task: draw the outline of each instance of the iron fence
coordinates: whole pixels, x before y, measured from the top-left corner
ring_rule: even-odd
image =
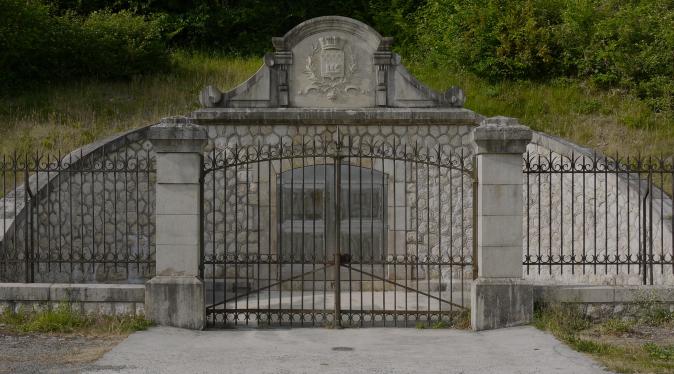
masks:
[[[462,154],[404,144],[361,144],[346,138],[339,142],[304,138],[300,144],[240,146],[212,151],[204,161],[203,258],[202,273],[205,279],[208,322],[212,327],[233,324],[343,325],[395,325],[449,323],[467,306],[469,280],[472,276],[472,171],[470,159]]]
[[[154,157],[149,147],[131,147],[127,144],[118,149],[109,151],[105,146],[85,155],[82,150],[65,156],[36,153],[4,155],[0,160],[0,183],[2,195],[0,202],[0,281],[53,282],[141,282],[154,273],[154,192],[155,174]]]
[[[550,279],[560,281],[630,284],[670,284],[674,279],[674,263],[672,255],[674,236],[671,199],[667,192],[674,190],[674,169],[671,159],[588,155],[580,154],[565,156],[550,151],[544,154],[528,152],[524,158],[525,188],[524,226],[526,234],[524,264],[527,276],[534,279]]]

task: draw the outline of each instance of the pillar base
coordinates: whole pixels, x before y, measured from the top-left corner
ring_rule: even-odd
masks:
[[[205,325],[204,283],[196,276],[156,276],[145,284],[145,314],[148,319],[159,325],[201,330]]]
[[[474,331],[488,330],[529,324],[533,317],[533,287],[530,283],[520,279],[502,278],[479,278],[473,282],[471,289],[471,326]]]

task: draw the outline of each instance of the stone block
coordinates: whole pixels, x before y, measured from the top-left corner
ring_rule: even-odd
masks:
[[[198,214],[199,206],[201,202],[199,197],[200,187],[198,184],[169,184],[164,183],[156,185],[156,214]]]
[[[159,325],[178,327],[201,330],[205,325],[205,311],[204,286],[202,281],[196,277],[188,276],[157,276],[146,283],[145,317]]]
[[[202,158],[201,154],[191,153],[167,153],[158,155],[157,160],[157,183],[191,183],[198,184],[201,170]]]
[[[503,279],[479,279],[473,282],[471,289],[471,326],[474,331],[494,329],[529,324],[533,317],[533,288],[531,284],[523,280]]]
[[[135,315],[138,316],[143,316],[145,315],[144,302],[140,303],[136,303],[135,306]]]
[[[49,300],[49,284],[41,283],[0,283],[0,300],[15,301],[45,301]]]
[[[522,215],[500,216],[478,216],[478,242],[480,246],[522,246]]]
[[[495,216],[522,215],[523,207],[523,192],[521,184],[514,184],[508,185],[500,184],[498,185],[480,185],[478,189],[478,210],[477,214],[483,216]]]
[[[523,184],[523,160],[521,155],[517,154],[482,154],[477,157],[477,171],[478,179],[481,184]]]
[[[199,250],[198,243],[196,242],[193,244],[184,244],[180,245],[164,244],[156,244],[156,274],[166,276],[195,276],[198,274],[199,258]]]
[[[106,315],[114,315],[113,303],[109,302],[86,302],[82,304],[83,308],[83,312],[87,314]]]
[[[144,287],[140,285],[108,284],[50,284],[50,300],[58,302],[136,302],[144,300]]]
[[[478,251],[478,271],[480,277],[491,278],[521,278],[523,268],[522,261],[522,246],[512,246],[508,247],[500,246],[481,246]]]
[[[199,223],[200,219],[198,214],[185,214],[183,215],[157,215],[156,220],[157,244],[164,244],[177,245],[181,244],[190,245],[198,245],[199,241]]]
[[[117,302],[112,304],[114,315],[120,315],[118,316],[129,315],[134,315],[135,313],[135,305],[134,303],[124,302]]]

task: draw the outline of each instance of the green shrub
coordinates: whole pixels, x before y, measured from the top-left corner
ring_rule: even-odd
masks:
[[[90,14],[83,22],[82,29],[87,38],[92,43],[84,52],[90,73],[103,77],[122,78],[163,69],[168,65],[169,55],[162,32],[162,18],[157,18],[148,21],[127,11],[112,13],[107,10]]]
[[[41,80],[58,73],[58,65],[56,55],[60,50],[55,46],[61,46],[68,37],[71,30],[58,19],[52,18],[49,13],[49,8],[41,3],[22,0],[1,0],[0,5],[0,50],[0,87],[9,85],[16,86],[26,79]]]
[[[91,76],[106,78],[126,78],[134,75],[161,70],[168,65],[169,59],[163,27],[164,21],[163,17],[155,17],[149,20],[126,11],[115,13],[107,11],[95,12],[84,18],[70,13],[53,15],[49,7],[38,1],[14,0],[0,0],[0,50],[0,88],[13,89],[33,83]]]
[[[635,1],[627,2],[612,0],[598,6],[599,13],[605,16],[596,18],[595,31],[587,47],[585,55],[579,62],[580,71],[600,85],[606,87],[616,86],[633,90],[639,97],[645,98],[654,110],[674,109],[674,52],[674,1],[669,0],[657,1]]]
[[[418,37],[420,48],[430,50],[431,58],[437,62],[448,62],[456,66],[461,66],[481,76],[494,80],[512,78],[542,77],[556,70],[557,58],[550,22],[559,18],[558,10],[553,6],[546,8],[531,0],[431,0],[419,12]]]
[[[579,77],[588,79],[601,88],[615,87],[628,90],[643,100],[655,111],[674,110],[674,0],[648,1],[598,0],[430,0],[418,10],[416,30],[419,50],[427,60],[459,70],[464,69],[491,80],[524,79],[534,80],[556,77]]]

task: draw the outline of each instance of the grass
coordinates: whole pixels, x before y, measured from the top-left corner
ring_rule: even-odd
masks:
[[[262,58],[236,58],[177,51],[172,56],[172,69],[170,73],[135,77],[131,81],[111,82],[91,80],[50,85],[31,91],[0,99],[0,130],[4,135],[0,140],[0,153],[23,152],[34,150],[53,152],[57,150],[69,151],[100,138],[126,130],[151,124],[166,116],[186,114],[198,107],[198,93],[206,84],[213,84],[224,89],[232,88],[252,74],[262,63]]]
[[[61,304],[56,308],[34,312],[28,312],[21,310],[17,312],[13,312],[7,309],[0,316],[0,327],[15,333],[58,333],[69,334],[76,333],[90,335],[125,335],[135,331],[145,330],[153,324],[142,316],[130,315],[122,315],[112,316],[93,314],[87,314],[74,310],[69,304]]]
[[[609,337],[634,332],[645,326],[655,326],[662,327],[666,323],[671,323],[661,319],[652,320],[652,309],[644,309],[642,314],[637,316],[635,320],[610,319],[599,323],[594,323],[580,313],[579,309],[569,306],[538,306],[535,313],[534,324],[537,328],[548,331],[574,349],[590,355],[606,366],[609,370],[621,373],[671,373],[674,369],[674,345],[664,345],[649,341],[625,343],[619,343]],[[669,314],[671,318],[672,313],[662,310],[659,315]]]
[[[45,86],[35,90],[0,99],[0,129],[4,135],[0,141],[0,153],[23,152],[30,150],[57,151],[68,151],[99,138],[128,129],[144,126],[170,115],[186,114],[198,107],[197,94],[206,84],[214,84],[224,91],[242,82],[261,66],[262,58],[242,58],[177,51],[172,54],[172,69],[170,73],[142,76],[123,82],[108,82],[92,80]],[[625,92],[600,90],[583,81],[563,79],[551,82],[528,81],[492,83],[468,73],[456,72],[447,68],[432,66],[423,62],[406,62],[411,71],[422,81],[438,91],[454,85],[462,87],[467,95],[466,107],[488,116],[501,115],[517,117],[532,128],[565,138],[611,155],[615,153],[650,156],[671,156],[674,149],[674,113],[653,113],[645,103]]]
[[[454,85],[461,87],[467,95],[466,107],[486,116],[504,115],[519,118],[521,122],[539,131],[565,138],[582,145],[590,147],[612,156],[617,152],[625,155],[672,156],[674,151],[674,112],[654,113],[644,102],[625,92],[617,90],[601,90],[584,81],[568,79],[562,79],[551,82],[524,81],[492,83],[468,73],[457,72],[412,61],[408,66],[413,74],[436,90],[444,90]]]

